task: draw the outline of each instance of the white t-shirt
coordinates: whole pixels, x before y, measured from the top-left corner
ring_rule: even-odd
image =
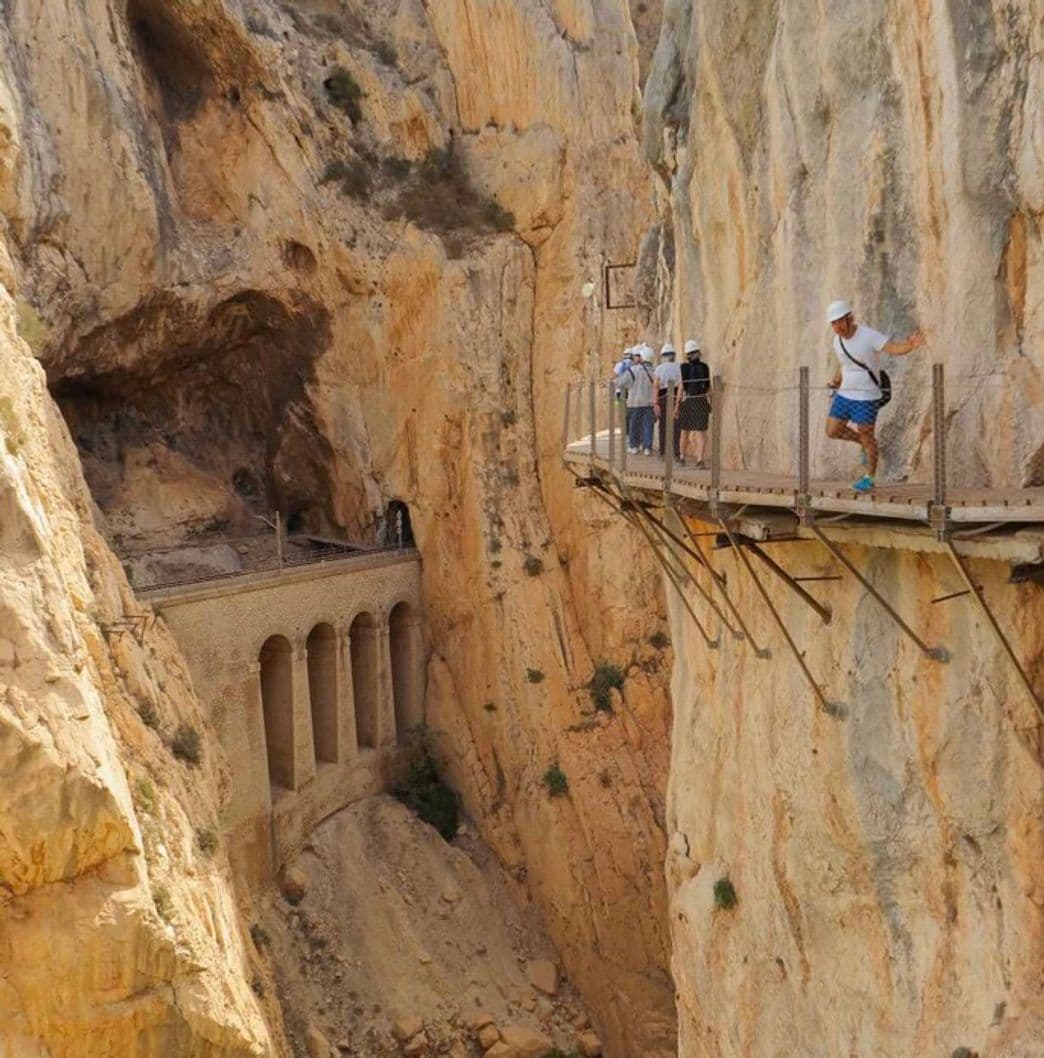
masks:
[[[843,353],[839,336],[834,335],[833,347],[842,369],[842,383],[838,393],[842,397],[857,401],[873,401],[881,398],[882,393],[867,371],[859,367]],[[863,324],[858,324],[854,336],[844,339],[845,347],[852,357],[861,362],[880,378],[881,368],[881,350],[889,340],[887,336]]]
[[[681,369],[678,363],[670,361],[664,361],[657,366],[654,373],[659,384],[659,388],[672,390],[682,382]]]

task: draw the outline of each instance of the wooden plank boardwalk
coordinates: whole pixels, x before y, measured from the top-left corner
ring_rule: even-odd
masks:
[[[848,482],[812,479],[809,490],[811,511],[922,522],[929,522],[934,493],[930,484],[907,483],[897,484],[882,483],[869,494],[856,494]],[[949,522],[976,525],[996,523],[1044,524],[1044,487],[990,489],[957,487],[948,487],[945,495]],[[610,466],[608,432],[598,432],[593,457],[589,436],[568,444],[563,455],[567,464],[580,474],[593,467],[600,472],[611,472],[632,488],[662,493],[665,483],[665,461],[658,456],[626,455],[626,470],[621,470],[621,436],[616,435],[614,464]],[[718,501],[725,504],[795,511],[797,507],[798,477],[747,470],[721,469]],[[711,472],[674,463],[669,493],[705,503],[710,501]]]

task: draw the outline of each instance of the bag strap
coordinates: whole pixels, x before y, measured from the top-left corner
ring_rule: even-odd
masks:
[[[845,355],[851,361],[866,372],[870,377],[877,388],[882,389],[880,378],[865,364],[853,356],[847,349],[842,338],[838,334],[838,340]]]

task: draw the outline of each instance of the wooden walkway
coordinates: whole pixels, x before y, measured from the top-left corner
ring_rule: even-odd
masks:
[[[927,523],[931,520],[933,500],[932,485],[915,483],[893,484],[882,483],[871,494],[855,494],[848,482],[812,479],[808,492],[808,510],[825,514],[852,515]],[[948,487],[946,491],[947,521],[956,524],[985,525],[995,523],[1044,524],[1044,487],[995,489]],[[610,465],[608,432],[598,433],[593,457],[589,436],[566,446],[563,458],[580,475],[591,469],[611,474],[632,488],[662,493],[665,487],[665,462],[657,456],[626,455],[626,469],[621,468],[621,436],[614,438],[614,463]],[[721,470],[717,501],[724,504],[798,512],[798,477],[743,470]],[[712,498],[711,472],[673,463],[669,493],[707,504]]]

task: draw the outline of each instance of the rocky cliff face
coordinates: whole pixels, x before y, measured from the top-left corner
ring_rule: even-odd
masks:
[[[709,654],[672,598],[672,632],[676,645],[668,871],[681,1055],[1040,1054],[1040,901],[1037,873],[1042,798],[1038,719],[986,626],[964,598],[932,606],[928,600],[958,589],[950,562],[915,538],[849,535],[844,545],[907,619],[953,654],[948,666],[925,661],[870,598],[849,580],[819,590],[835,610],[829,627],[777,581],[768,586],[813,671],[846,710],[838,719],[821,712],[742,567],[728,554],[717,558],[738,601],[774,655],[765,662],[734,641]],[[901,336],[921,325],[930,346],[896,365],[896,399],[882,421],[884,476],[924,480],[931,463],[930,361],[946,363],[951,483],[1040,483],[1044,330],[1040,309],[1044,165],[1040,84],[1044,23],[1037,3],[700,4],[670,0],[645,96],[644,149],[659,178],[659,223],[643,241],[641,286],[651,327],[704,334],[707,359],[727,384],[720,410],[729,464],[794,473],[797,368],[804,363],[821,385],[833,370],[823,313],[830,299],[849,296],[863,319]],[[1039,686],[1041,603],[1039,586],[1010,586],[1007,562],[982,552],[973,569]],[[813,473],[851,473],[841,446],[822,437],[826,395],[813,393]],[[820,545],[794,542],[773,552],[794,573],[835,573]],[[734,910],[715,909],[714,884],[729,878],[739,897]],[[1028,559],[1040,559],[1039,540],[1028,540]]]
[[[1039,718],[987,627],[967,597],[932,606],[931,599],[960,589],[951,561],[925,539],[835,531],[840,545],[926,640],[950,650],[949,663],[928,661],[870,596],[848,577],[815,589],[834,614],[829,627],[778,580],[766,585],[811,669],[840,714],[828,716],[818,704],[738,559],[728,552],[715,560],[770,659],[758,661],[749,645],[723,637],[722,650],[708,653],[685,611],[672,599],[672,623],[678,652],[672,689],[675,711],[669,804],[671,834],[668,861],[674,972],[679,996],[679,1054],[685,1058],[796,1053],[821,1058],[843,1054],[867,1056],[974,1053],[1000,1058],[1040,1056],[1044,1030],[1039,957],[1044,914],[1039,872],[1044,794]],[[995,549],[967,545],[972,568],[1020,656],[1037,672],[1042,650],[1040,585],[1007,583],[1009,568]],[[771,544],[773,556],[794,574],[842,574],[820,543]],[[716,907],[715,885],[729,879],[738,899],[732,910]],[[1041,555],[1039,537],[1019,545],[1023,559]]]
[[[708,361],[728,382],[757,388],[735,391],[725,436],[731,455],[751,466],[792,470],[797,365],[812,365],[813,384],[825,384],[833,367],[823,312],[834,297],[851,298],[861,318],[901,337],[919,325],[928,335],[927,351],[895,364],[896,402],[883,427],[885,472],[893,478],[924,473],[932,454],[927,431],[932,359],[946,363],[952,460],[964,483],[1012,485],[1042,481],[1044,322],[1040,314],[1044,147],[1040,106],[1044,30],[1036,3],[846,4],[827,11],[806,3],[697,4],[676,0],[665,4],[664,25],[644,98],[644,150],[661,177],[661,225],[644,244],[646,287],[659,277],[659,295],[650,294],[648,309],[660,326],[704,332]],[[838,471],[842,467],[818,429],[813,455],[817,472]],[[813,419],[821,428],[827,400],[816,394]]]
[[[172,545],[211,532],[243,532],[277,508],[298,528],[368,535],[391,499],[407,501],[422,555],[433,657],[427,715],[441,760],[500,858],[526,881],[613,1054],[669,1054],[674,1044],[662,873],[668,660],[646,640],[660,624],[657,582],[648,567],[620,560],[629,538],[575,491],[558,464],[562,386],[600,350],[635,338],[634,321],[581,302],[580,285],[607,261],[627,260],[653,213],[633,121],[640,58],[646,60],[658,5],[638,5],[639,42],[623,0],[391,3],[135,0],[67,4],[12,1],[2,8],[0,82],[1,281],[17,305],[17,329],[41,362],[79,453],[95,507],[78,479],[77,460],[26,350],[7,335],[15,374],[4,436],[30,435],[39,452],[30,465],[60,471],[67,496],[6,490],[27,584],[51,569],[30,537],[65,532],[58,570],[9,605],[41,622],[74,606],[128,613],[135,605],[108,550]],[[265,1051],[266,1042],[235,927],[228,877],[214,868],[193,879],[191,823],[181,826],[180,854],[141,848],[146,810],[127,795],[153,736],[121,701],[106,666],[136,673],[138,647],[125,635],[76,676],[86,705],[66,717],[11,650],[2,662],[13,757],[21,762],[45,725],[59,742],[79,723],[93,724],[101,749],[80,745],[82,780],[59,752],[60,788],[85,783],[85,824],[53,823],[71,830],[54,865],[19,839],[2,872],[5,919],[46,938],[81,900],[94,900],[83,923],[102,922],[97,937],[68,947],[93,983],[78,993],[81,1021],[50,1004],[40,965],[7,962],[4,1024],[58,1053],[164,1054]],[[168,741],[182,713],[206,732],[173,645],[161,632],[152,678],[167,687],[159,726]],[[162,812],[212,826],[227,778],[216,771],[184,792],[163,769]],[[182,929],[200,940],[187,954],[143,905],[147,881],[159,870],[194,880],[169,888]],[[623,701],[596,723],[585,684],[602,657],[631,667]],[[21,835],[44,825],[20,794],[6,807],[0,833]],[[178,974],[194,965],[221,967],[226,983],[212,988],[196,975],[189,1004]],[[80,655],[77,636],[53,630],[45,648],[64,666]],[[568,777],[569,797],[550,798],[541,778],[556,761]],[[140,1032],[139,1002],[173,1033]],[[123,873],[91,897],[103,865],[115,859]],[[96,1037],[70,1029],[94,1017],[108,1026]],[[13,696],[31,699],[37,719],[23,718]]]

